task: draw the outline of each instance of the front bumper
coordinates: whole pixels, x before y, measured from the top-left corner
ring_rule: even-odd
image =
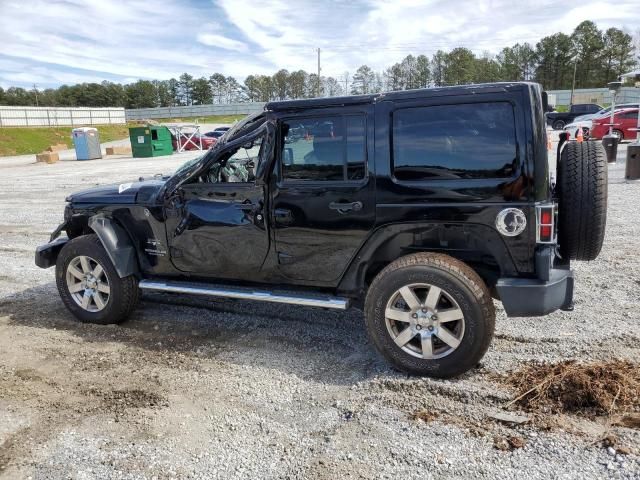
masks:
[[[573,271],[569,269],[554,268],[549,271],[547,280],[518,278],[502,278],[498,280],[496,288],[508,317],[541,316],[546,315],[559,309],[570,311],[573,307],[573,300],[574,280]]]
[[[69,240],[68,238],[64,237],[52,241],[44,245],[37,247],[35,254],[35,264],[41,268],[48,268],[55,265],[60,251]]]

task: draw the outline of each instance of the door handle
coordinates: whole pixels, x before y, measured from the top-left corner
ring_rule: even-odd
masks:
[[[355,202],[331,202],[328,207],[333,210],[336,210],[341,213],[345,213],[352,210],[355,211],[359,211],[363,209],[363,204],[360,200]]]

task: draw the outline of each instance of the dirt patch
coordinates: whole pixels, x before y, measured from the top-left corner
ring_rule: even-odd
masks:
[[[168,406],[168,402],[161,396],[155,393],[137,389],[115,390],[105,390],[91,389],[85,391],[84,394],[97,397],[102,401],[102,405],[105,410],[111,411],[117,414],[122,414],[126,409],[137,408],[158,408]]]
[[[571,360],[557,363],[530,363],[506,376],[505,380],[507,384],[515,388],[515,398],[509,404],[516,404],[528,411],[546,413],[573,413],[600,416],[619,412],[640,411],[640,366],[632,362],[624,360],[615,360],[607,362],[582,363]]]

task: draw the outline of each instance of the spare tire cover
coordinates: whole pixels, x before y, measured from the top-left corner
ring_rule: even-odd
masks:
[[[575,260],[594,260],[600,252],[604,239],[606,222],[608,173],[604,149],[600,142],[589,141],[587,142],[568,142],[562,151],[558,168],[558,239],[561,256]]]

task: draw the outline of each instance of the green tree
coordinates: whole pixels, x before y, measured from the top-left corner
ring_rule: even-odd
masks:
[[[434,85],[438,87],[445,85],[445,80],[447,64],[447,53],[439,49],[433,56],[431,61],[432,75],[432,80]]]
[[[374,71],[366,65],[361,65],[356,71],[352,80],[352,84],[351,93],[355,95],[373,93],[376,89],[376,76]]]
[[[474,71],[475,71],[474,78],[474,83],[485,83],[497,81],[501,79],[501,72],[500,65],[489,52],[484,52],[481,58],[476,59]]]
[[[618,76],[632,70],[636,64],[634,56],[634,48],[632,36],[616,28],[609,28],[605,33],[603,38],[604,46],[602,53],[602,69],[601,84],[603,85],[608,82],[616,80]]]
[[[193,77],[187,73],[183,73],[179,78],[178,85],[178,93],[181,105],[191,105],[193,101]]]
[[[272,80],[275,94],[275,98],[279,100],[284,100],[288,98],[289,92],[289,72],[285,69],[281,69],[273,75]]]
[[[194,104],[200,105],[211,104],[213,101],[212,95],[211,86],[207,78],[201,77],[193,81],[192,102]]]
[[[454,49],[446,55],[444,80],[447,85],[455,85],[468,84],[473,82],[475,74],[475,67],[476,59],[472,51],[466,48],[459,47]]]
[[[558,33],[543,38],[536,44],[536,56],[535,81],[541,83],[546,90],[557,89],[570,88],[572,80],[574,62],[572,58],[572,42],[570,37],[562,33]]]
[[[602,33],[592,21],[584,21],[576,27],[571,37],[572,45],[572,50],[577,61],[576,76],[576,88],[580,88],[597,87],[602,86],[602,55],[604,47],[604,42]]]
[[[156,93],[156,89],[153,83],[147,80],[138,80],[140,81],[125,86],[126,100],[126,108],[148,108],[157,106]]]

